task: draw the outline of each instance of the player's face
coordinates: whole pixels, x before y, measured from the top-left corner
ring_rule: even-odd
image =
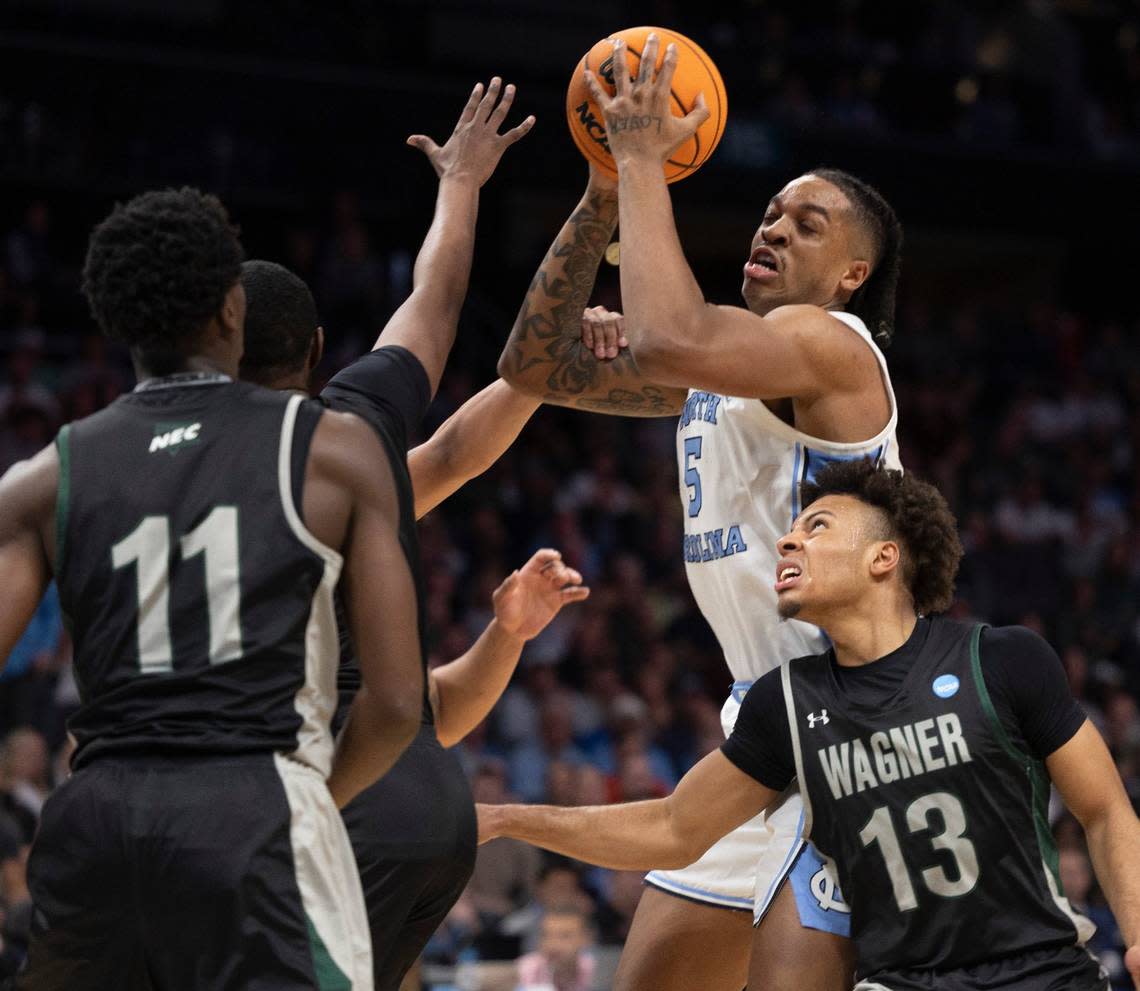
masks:
[[[796,618],[823,626],[828,617],[859,599],[871,581],[870,563],[881,540],[881,525],[875,510],[853,497],[845,495],[827,495],[813,502],[797,519],[789,532],[777,542],[778,561],[774,578],[779,616],[783,618]]]
[[[748,259],[744,266],[743,297],[751,312],[763,315],[779,306],[791,304],[810,304],[827,307],[844,301],[840,285],[855,259],[853,250],[856,240],[850,202],[841,189],[809,173],[792,181],[768,204],[761,224],[753,238]]]

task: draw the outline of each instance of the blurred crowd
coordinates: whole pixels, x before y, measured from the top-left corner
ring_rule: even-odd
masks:
[[[1025,154],[1043,150],[1115,163],[1140,162],[1140,16],[1128,0],[823,0],[793,5],[766,0],[722,4],[715,11],[668,1],[606,5],[604,15],[567,2],[509,3],[509,15],[495,14],[495,5],[448,0],[355,5],[349,17],[313,5],[254,2],[132,6],[130,18],[110,16],[116,0],[77,8],[27,3],[12,11],[13,27],[24,27],[28,62],[0,87],[0,172],[70,181],[166,182],[181,169],[208,179],[213,189],[278,189],[302,175],[315,179],[326,164],[319,119],[341,113],[341,105],[322,96],[329,66],[364,99],[379,103],[377,67],[394,79],[425,72],[438,76],[492,67],[523,83],[540,116],[557,105],[571,65],[594,41],[620,25],[667,24],[700,40],[728,80],[750,83],[731,87],[734,125],[715,168],[806,131],[837,134],[872,146],[889,137],[953,148]],[[44,54],[95,57],[61,61],[64,70],[38,76]],[[173,45],[179,75],[166,78],[152,68]],[[202,114],[207,91],[230,104],[230,115]],[[265,58],[280,61],[266,91],[256,88]],[[60,35],[61,45],[37,48],[37,31]],[[142,96],[129,85],[142,71],[148,84]],[[337,117],[339,128],[360,131],[351,117]],[[321,102],[315,115],[299,109],[315,96]],[[513,43],[520,38],[544,38],[542,46]],[[109,100],[124,112],[105,114]],[[288,93],[275,106],[271,93]],[[500,30],[507,15],[513,30]]]

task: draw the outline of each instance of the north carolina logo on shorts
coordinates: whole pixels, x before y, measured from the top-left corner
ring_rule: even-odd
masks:
[[[842,894],[831,872],[825,867],[821,867],[812,877],[809,883],[809,889],[823,911],[835,911],[846,914],[850,914],[850,909],[843,900]]]
[[[933,693],[940,698],[946,699],[951,697],[957,693],[960,686],[960,682],[958,677],[952,674],[945,674],[938,677],[933,681],[932,686]]]

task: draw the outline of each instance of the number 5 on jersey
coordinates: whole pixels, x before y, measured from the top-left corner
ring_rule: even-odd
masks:
[[[138,615],[137,634],[140,671],[144,673],[165,673],[173,670],[173,654],[169,623],[170,554],[171,540],[169,519],[165,516],[146,516],[130,534],[113,546],[111,553],[114,570],[136,564]],[[204,554],[209,624],[209,660],[213,665],[241,657],[240,596],[240,571],[238,545],[238,511],[236,506],[217,506],[191,531],[180,538],[179,547],[183,562],[199,554]]]
[[[688,515],[693,518],[699,515],[702,505],[702,492],[700,476],[697,467],[691,463],[700,460],[702,448],[702,436],[686,437],[684,443],[685,461],[684,472],[685,484],[691,490],[688,506]]]

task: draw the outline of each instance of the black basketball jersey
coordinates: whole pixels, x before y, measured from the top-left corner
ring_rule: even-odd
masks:
[[[892,976],[913,969],[946,971],[1046,948],[1073,945],[1090,935],[1092,924],[1075,913],[1061,894],[1057,854],[1045,815],[1050,785],[1042,763],[1017,749],[998,718],[983,680],[978,647],[982,626],[936,618],[930,621],[926,640],[896,695],[887,706],[864,707],[841,691],[830,653],[791,661],[781,674],[804,810],[804,834],[833,862],[852,915],[852,935],[857,945],[860,977],[892,985]],[[913,986],[900,976],[898,986]]]
[[[328,774],[333,746],[328,726],[334,704],[337,645],[332,593],[341,568],[341,555],[320,543],[302,524],[298,508],[305,461],[320,407],[298,395],[275,392],[220,376],[174,376],[153,380],[94,415],[63,428],[56,440],[60,464],[56,566],[61,602],[74,642],[74,667],[83,705],[68,724],[78,743],[76,765],[106,753],[203,752],[277,752],[291,754]]]
[[[421,721],[425,726],[435,723],[428,690],[426,601],[415,519],[413,488],[407,464],[409,432],[420,423],[431,399],[430,383],[419,359],[404,347],[387,345],[364,355],[337,373],[322,390],[318,401],[331,409],[355,413],[373,426],[385,451],[398,501],[398,538],[414,584],[417,604],[417,619],[424,684]],[[333,727],[338,731],[361,684],[361,675],[342,597],[338,593],[336,600],[341,659],[338,674],[339,703]]]

